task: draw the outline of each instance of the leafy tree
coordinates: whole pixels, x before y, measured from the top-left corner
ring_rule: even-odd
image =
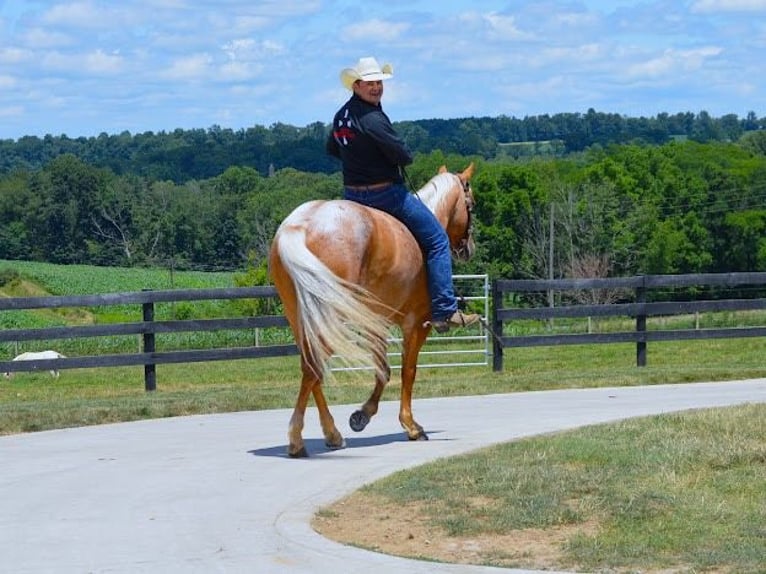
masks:
[[[101,189],[90,218],[93,228],[93,240],[89,242],[90,261],[100,265],[130,265],[133,261],[136,249],[134,238],[135,234],[134,211],[143,200],[140,182],[134,177],[120,177],[112,176]]]
[[[259,256],[258,254],[252,253],[248,258],[247,270],[243,273],[239,273],[234,276],[234,286],[241,287],[261,286],[270,284],[270,278],[268,268],[268,260]],[[262,298],[258,299],[248,299],[238,300],[233,303],[239,312],[249,316],[256,316],[266,314],[278,314],[282,313],[282,305],[280,301],[269,298]]]
[[[534,171],[524,166],[503,166],[488,166],[474,177],[472,181],[477,200],[475,211],[477,223],[477,235],[482,248],[478,254],[481,258],[481,262],[492,275],[503,277],[540,276],[541,270],[535,266],[534,259],[524,247],[534,232],[535,214],[547,204],[539,180]]]
[[[105,178],[105,172],[87,165],[71,154],[65,154],[53,160],[46,169],[47,181],[46,194],[48,201],[43,207],[47,222],[47,233],[45,234],[50,260],[57,263],[87,263],[87,242],[92,215],[97,210],[98,200]]]
[[[740,142],[743,148],[755,154],[766,156],[766,130],[761,131],[753,131],[745,133],[740,139]]]
[[[695,273],[704,271],[709,265],[711,261],[711,255],[705,249],[699,249],[700,242],[705,242],[706,234],[703,228],[697,224],[693,215],[689,218],[677,219],[668,219],[658,223],[649,240],[644,267],[647,273],[669,274],[682,273]]]
[[[0,179],[0,259],[31,259],[35,257],[34,246],[40,242],[37,232],[41,225],[40,214],[41,203],[39,197],[32,193],[29,174],[19,172],[6,179]]]
[[[741,271],[766,271],[766,210],[748,210],[726,214],[724,224],[726,251],[726,257],[734,269]]]
[[[295,207],[309,200],[339,198],[343,190],[339,174],[332,175],[303,173],[293,169],[285,169],[276,171],[273,177],[263,179],[255,190],[248,195],[238,218],[240,234],[245,253],[254,253],[257,260],[267,256],[271,240],[278,226]]]

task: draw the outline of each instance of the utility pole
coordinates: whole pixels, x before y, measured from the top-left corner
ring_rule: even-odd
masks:
[[[552,200],[550,204],[549,223],[549,242],[548,265],[548,277],[551,282],[554,278],[554,204]],[[551,287],[548,291],[548,301],[550,309],[554,307],[554,292]],[[548,326],[549,330],[553,330],[553,319],[552,317],[548,319]]]
[[[554,228],[555,230],[554,222],[554,204],[552,201],[550,205],[549,226],[549,234],[548,275],[550,280],[554,280]],[[548,290],[549,307],[554,307],[554,298],[553,289]]]

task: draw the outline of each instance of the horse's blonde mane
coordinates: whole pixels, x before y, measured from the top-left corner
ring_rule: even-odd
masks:
[[[449,190],[454,182],[454,175],[448,172],[444,172],[438,174],[429,180],[416,194],[433,213],[437,213],[442,204],[446,201]]]

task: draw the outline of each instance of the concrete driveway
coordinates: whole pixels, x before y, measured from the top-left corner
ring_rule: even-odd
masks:
[[[268,573],[336,573],[357,570],[371,573],[522,572],[489,568],[445,565],[399,559],[340,545],[318,536],[308,524],[318,507],[392,472],[499,442],[596,423],[672,411],[766,401],[766,379],[733,382],[535,392],[460,398],[415,400],[413,413],[429,434],[431,441],[409,443],[397,421],[398,403],[386,402],[366,430],[354,435],[345,423],[357,405],[331,407],[349,446],[345,450],[330,452],[325,449],[315,410],[308,410],[304,435],[312,458],[294,461],[284,456],[289,410],[280,410],[183,417],[0,437],[0,572],[7,573]]]

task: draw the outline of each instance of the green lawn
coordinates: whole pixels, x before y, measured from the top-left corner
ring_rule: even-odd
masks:
[[[437,461],[412,470],[402,471],[366,487],[347,500],[319,512],[325,521],[337,513],[333,508],[389,505],[398,509],[389,520],[417,512],[416,522],[429,525],[429,536],[453,541],[452,547],[470,541],[477,550],[471,563],[506,567],[601,572],[648,572],[667,573],[726,572],[752,574],[765,572],[766,540],[766,403],[632,419],[498,445],[462,456]],[[439,560],[426,545],[420,545],[414,557]]]

